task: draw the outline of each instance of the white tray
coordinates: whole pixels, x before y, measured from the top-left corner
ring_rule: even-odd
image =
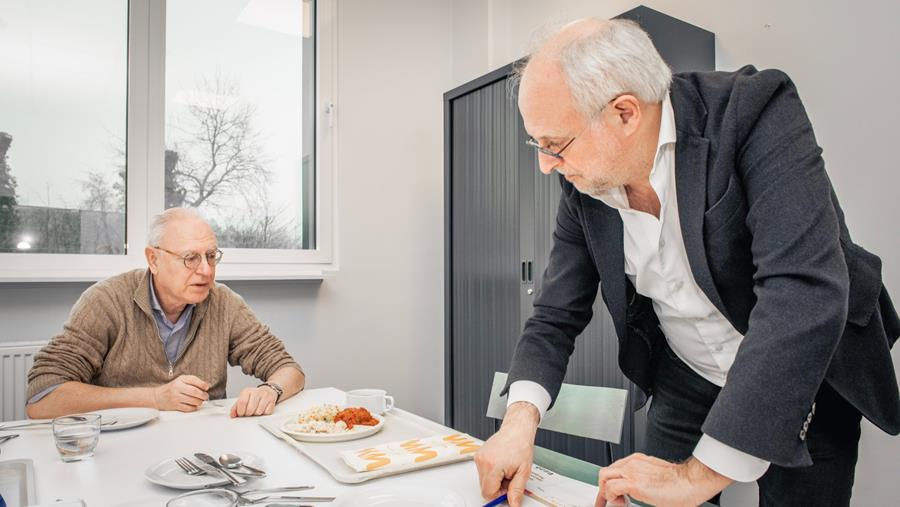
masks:
[[[354,450],[386,443],[441,434],[457,433],[457,431],[411,413],[395,408],[383,415],[385,420],[383,429],[374,435],[360,439],[342,442],[315,443],[297,441],[279,429],[283,417],[259,423],[261,427],[293,447],[327,470],[335,480],[344,483],[359,483],[382,477],[401,474],[406,472],[473,459],[473,454],[466,454],[450,460],[432,464],[415,463],[406,468],[390,470],[380,470],[365,472],[356,472],[345,464],[339,455],[341,451]]]
[[[0,494],[5,494],[4,497],[10,507],[20,507],[29,506],[36,503],[34,471],[33,465],[33,461],[29,459],[12,460],[0,461],[0,472],[3,476],[2,486],[0,486]],[[12,477],[11,481],[8,479]]]

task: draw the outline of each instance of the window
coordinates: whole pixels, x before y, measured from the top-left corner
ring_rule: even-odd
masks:
[[[63,0],[0,0],[0,95],[0,281],[35,280],[95,280],[144,265],[147,224],[152,215],[172,206],[195,206],[211,221],[225,255],[218,278],[316,278],[335,265],[333,247],[333,127],[335,0],[85,0],[74,3]]]
[[[119,0],[77,2],[0,0],[0,109],[0,252],[20,253],[121,255],[125,253],[126,138],[128,6]]]

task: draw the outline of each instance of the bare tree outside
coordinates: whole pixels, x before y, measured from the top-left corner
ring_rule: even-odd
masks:
[[[261,147],[260,133],[254,126],[256,107],[241,98],[239,86],[236,81],[217,74],[213,79],[201,78],[188,101],[184,115],[172,122],[170,143],[165,156],[165,207],[188,206],[212,211],[212,223],[222,246],[245,248],[298,248],[299,238],[293,239],[294,221],[283,218],[284,209],[275,210],[267,192],[272,178]],[[243,201],[243,206],[236,205],[235,200]]]
[[[82,190],[85,196],[80,205],[80,209],[95,212],[84,215],[81,226],[82,230],[81,237],[82,249],[89,253],[120,254],[124,252],[124,239],[120,233],[122,229],[121,222],[125,212],[125,170],[119,170],[115,181],[109,182],[104,174],[100,172],[90,172],[87,179],[81,182]]]

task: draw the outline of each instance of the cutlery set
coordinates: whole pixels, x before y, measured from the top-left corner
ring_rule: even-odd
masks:
[[[313,486],[289,486],[275,488],[257,489],[242,491],[234,491],[237,495],[238,505],[252,505],[269,501],[290,502],[286,505],[297,507],[297,502],[328,502],[335,501],[334,497],[273,495],[273,493],[285,493],[313,489]],[[244,484],[247,480],[236,476],[255,477],[266,477],[266,473],[262,470],[242,463],[240,457],[229,454],[222,455],[218,460],[205,453],[195,453],[194,457],[202,463],[229,480],[235,487]],[[210,472],[187,457],[181,457],[174,460],[177,465],[188,475],[206,475]],[[256,498],[249,498],[255,495],[266,495]],[[244,468],[246,472],[237,469]]]

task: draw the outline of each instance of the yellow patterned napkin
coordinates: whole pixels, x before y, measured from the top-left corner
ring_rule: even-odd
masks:
[[[480,442],[467,434],[459,433],[441,435],[388,443],[353,451],[341,451],[341,457],[346,464],[357,472],[376,471],[388,471],[432,466],[446,462],[459,461],[461,456],[475,453],[480,447]]]

